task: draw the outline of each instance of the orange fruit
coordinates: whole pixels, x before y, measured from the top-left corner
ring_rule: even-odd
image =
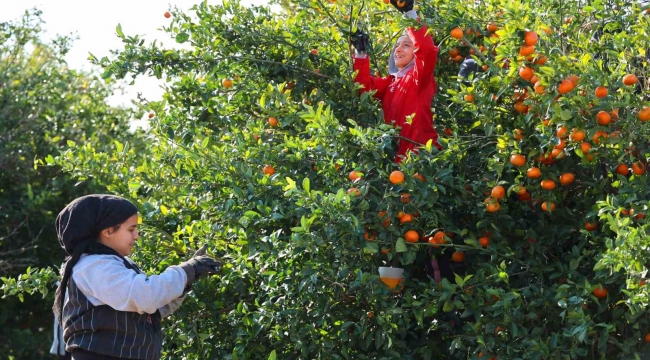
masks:
[[[421,174],[419,173],[415,173],[413,177],[421,181],[422,182],[426,182],[426,178]]]
[[[646,107],[639,111],[638,116],[639,120],[645,122],[649,120],[650,120],[650,107]]]
[[[501,199],[505,196],[506,192],[504,187],[500,185],[496,185],[491,191],[491,196],[497,199]]]
[[[534,70],[532,67],[525,65],[520,68],[519,73],[520,77],[527,81],[534,77]]]
[[[562,138],[560,138],[560,142],[558,144],[554,145],[554,149],[563,150],[565,148],[566,144],[565,140]]]
[[[570,138],[574,141],[579,142],[583,141],[585,137],[585,133],[583,130],[577,129],[574,128],[571,133],[570,136]]]
[[[623,84],[629,86],[634,85],[637,83],[638,79],[634,74],[628,74],[624,76],[622,80]]]
[[[446,243],[445,236],[446,235],[443,231],[439,231],[435,233],[434,236],[430,236],[427,241],[431,244],[444,244]]]
[[[513,136],[515,140],[520,141],[523,139],[523,131],[520,129],[517,129],[513,130]]]
[[[360,190],[358,188],[354,187],[348,189],[347,194],[349,194],[356,197],[360,196],[362,194]]]
[[[598,227],[598,223],[594,221],[595,222],[587,221],[585,223],[585,229],[588,231],[593,231],[597,229]]]
[[[649,333],[645,335],[645,342],[650,342],[650,333]]]
[[[555,211],[556,207],[555,203],[554,203],[550,201],[546,201],[541,204],[541,209],[546,212],[551,212]]]
[[[470,93],[464,96],[465,101],[469,103],[473,103],[475,99],[474,95]]]
[[[521,46],[520,49],[519,55],[522,56],[527,56],[533,54],[535,50],[535,47],[532,45],[523,45],[525,46]]]
[[[413,220],[413,216],[410,214],[405,214],[399,219],[400,223],[400,224],[404,224],[408,222],[412,222]]]
[[[540,95],[546,94],[545,93],[545,85],[544,87],[541,83],[541,81],[536,81],[533,87],[533,88],[536,93]]]
[[[566,172],[561,175],[559,179],[560,183],[565,186],[570,184],[574,182],[575,178],[575,175],[572,173]]]
[[[572,81],[568,80],[563,80],[558,87],[558,93],[561,94],[566,94],[570,92],[574,89],[575,85]]]
[[[643,175],[645,172],[645,164],[640,161],[636,161],[638,162],[633,163],[632,168],[633,173],[636,175]]]
[[[514,105],[515,110],[519,113],[524,114],[528,113],[529,109],[530,108],[526,105],[522,103],[524,102],[521,100],[519,101],[517,101]]]
[[[592,140],[593,142],[597,144],[600,143],[601,139],[606,139],[608,136],[609,135],[605,132],[601,130],[599,130],[593,135]]]
[[[527,189],[524,186],[520,185],[515,185],[512,190],[513,190],[514,193],[518,195],[522,195],[526,193],[527,193]]]
[[[463,30],[458,27],[455,28],[450,31],[451,38],[452,37],[456,39],[462,39],[464,34],[463,35]]]
[[[387,212],[385,211],[380,211],[378,214],[381,220],[382,218],[383,220],[382,224],[385,228],[386,227],[390,224],[390,219],[387,215]]]
[[[541,172],[539,168],[535,167],[532,167],[527,170],[527,176],[532,179],[535,179],[540,177],[541,176]]]
[[[560,138],[566,138],[567,136],[568,130],[566,126],[560,126],[556,131],[556,135]]]
[[[233,85],[233,84],[232,80],[228,79],[229,78],[224,78],[222,81],[222,86],[227,89],[232,87]]]
[[[311,49],[310,52],[312,55],[317,56],[319,54],[319,50],[315,48],[313,49]]]
[[[539,76],[538,75],[534,75],[529,81],[531,84],[535,84],[541,80]]]
[[[486,203],[485,206],[486,211],[490,212],[491,213],[495,213],[499,211],[501,207],[500,203],[497,201],[490,201]]]
[[[268,123],[271,127],[275,127],[278,126],[278,120],[274,117],[270,117],[269,116]]]
[[[603,98],[607,96],[608,94],[608,90],[607,88],[603,86],[600,86],[595,89],[595,96],[599,98]]]
[[[391,249],[389,248],[383,248],[379,251],[383,254],[387,254],[389,253]]]
[[[362,173],[354,170],[350,172],[348,176],[351,181],[354,181],[358,179],[361,179],[362,175]]]
[[[370,311],[368,311],[366,315],[367,315],[368,318],[373,318],[374,316],[374,312]]]
[[[376,232],[374,231],[370,231],[366,230],[364,234],[364,239],[371,242],[375,240],[376,238]]]
[[[538,55],[534,62],[538,65],[543,65],[547,62],[548,58],[544,55],[540,55],[542,54]]]
[[[165,12],[164,15],[165,18],[169,18],[171,17],[171,13],[169,12]]]
[[[463,262],[465,259],[465,255],[463,252],[457,251],[452,254],[452,260],[455,262]]]
[[[495,32],[499,29],[497,25],[492,23],[487,25],[487,30],[490,32]]]
[[[460,51],[456,48],[452,48],[448,53],[448,55],[452,58],[456,57],[456,56],[460,55]]]
[[[599,299],[602,299],[607,297],[607,290],[600,285],[595,289],[593,291],[594,296]]]
[[[404,238],[407,242],[414,243],[418,242],[419,240],[419,235],[417,231],[413,230],[408,230],[408,231],[404,233]]]
[[[555,158],[559,157],[563,152],[564,144],[563,139],[562,139],[560,144],[556,145],[552,151],[551,150],[550,156],[543,160],[542,162],[545,164],[549,165],[553,163]]]
[[[531,200],[531,194],[529,192],[525,192],[527,193],[519,194],[517,195],[518,199],[523,202],[526,201]]]
[[[576,75],[569,75],[567,78],[567,80],[569,80],[574,83],[573,84],[577,86],[578,83],[580,78]]]
[[[404,193],[400,195],[400,201],[403,203],[409,203],[411,201],[411,197],[410,194],[406,193]]]
[[[274,167],[269,165],[265,165],[263,168],[263,173],[270,176],[274,174],[276,170],[275,169]]]
[[[622,163],[621,163],[616,167],[615,172],[618,174],[625,176],[627,176],[629,172],[629,170],[628,166]]]
[[[611,121],[611,117],[609,113],[605,111],[599,111],[597,114],[596,118],[599,125],[605,126],[609,124]]]
[[[489,246],[490,245],[490,241],[489,237],[485,236],[480,238],[479,237],[478,241],[481,246],[485,248]]]
[[[534,31],[526,31],[523,39],[525,44],[529,46],[531,46],[535,45],[538,41],[538,36],[536,32]]]
[[[555,181],[550,179],[545,179],[541,181],[541,187],[546,190],[551,190],[555,189],[556,185]]]
[[[391,173],[389,177],[390,182],[395,185],[395,184],[399,184],[404,182],[405,177],[403,172],[398,170],[396,170]]]
[[[515,166],[520,167],[526,164],[526,158],[524,155],[518,154],[512,154],[510,158],[510,162]]]
[[[580,147],[580,148],[583,153],[587,153],[591,148],[592,147],[590,143],[586,142],[581,142]]]

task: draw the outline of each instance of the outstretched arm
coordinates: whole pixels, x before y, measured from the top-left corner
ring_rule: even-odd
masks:
[[[351,42],[355,49],[353,70],[357,72],[355,78],[355,82],[361,84],[363,88],[361,92],[377,91],[374,96],[381,100],[383,97],[386,89],[392,80],[387,77],[383,78],[371,76],[370,71],[370,63],[366,52],[368,48],[368,35],[357,29],[357,32],[351,37]]]
[[[434,43],[432,37],[428,34],[428,30],[426,26],[422,26],[417,30],[414,28],[408,28],[407,33],[413,43],[415,49],[414,53],[415,59],[414,73],[420,87],[425,87],[429,82],[434,80],[433,75],[437,61],[439,49]],[[392,5],[407,17],[419,21],[419,17],[414,9],[414,0],[390,0]]]
[[[421,87],[427,86],[429,82],[434,81],[434,73],[438,58],[439,48],[434,43],[432,38],[428,33],[428,29],[426,26],[422,26],[418,29],[412,28],[407,28],[407,33],[414,45],[414,54],[415,58],[414,73]]]
[[[391,82],[391,77],[375,77],[370,74],[370,63],[368,55],[356,55],[354,59],[353,70],[358,72],[355,77],[355,81],[364,87],[360,91],[362,94],[363,92],[376,91],[374,97],[380,100],[383,99],[385,93],[388,86]]]

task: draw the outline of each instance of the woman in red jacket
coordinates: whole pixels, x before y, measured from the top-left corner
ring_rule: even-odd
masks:
[[[381,101],[386,123],[401,127],[400,136],[408,140],[400,140],[395,161],[400,162],[407,156],[409,151],[417,152],[419,147],[432,140],[434,147],[441,148],[437,142],[438,136],[433,126],[433,119],[431,111],[431,103],[437,89],[434,74],[439,50],[424,25],[417,29],[407,28],[406,32],[398,39],[389,57],[389,75],[385,77],[377,77],[371,76],[369,59],[366,53],[368,35],[359,32],[353,37],[352,42],[356,50],[354,58],[354,69],[357,73],[355,81],[363,86],[362,92],[375,91],[374,97]],[[417,13],[413,9],[413,0],[401,1],[399,6],[395,0],[390,1],[400,12],[413,19],[418,19]]]

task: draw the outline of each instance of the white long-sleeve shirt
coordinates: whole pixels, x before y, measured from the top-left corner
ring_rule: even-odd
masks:
[[[83,255],[74,267],[72,277],[78,288],[94,306],[107,305],[116,310],[152,314],[159,310],[162,317],[166,317],[175,311],[180,306],[184,299],[183,293],[187,280],[187,276],[184,270],[178,266],[170,266],[161,274],[149,276],[135,271],[126,267],[120,257],[113,255]],[[127,257],[127,261],[133,262]]]

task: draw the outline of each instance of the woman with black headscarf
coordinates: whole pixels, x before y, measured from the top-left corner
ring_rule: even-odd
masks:
[[[160,359],[162,343],[161,319],[176,310],[182,302],[186,291],[196,279],[215,273],[222,267],[220,263],[199,251],[189,260],[177,266],[170,266],[161,274],[149,276],[140,271],[137,265],[127,257],[139,237],[137,208],[129,201],[121,197],[109,195],[89,195],[74,200],[61,211],[56,220],[56,225],[59,242],[69,255],[64,265],[61,283],[57,289],[53,311],[60,321],[64,331],[63,337],[66,344],[66,350],[72,352],[72,360],[101,359]]]

